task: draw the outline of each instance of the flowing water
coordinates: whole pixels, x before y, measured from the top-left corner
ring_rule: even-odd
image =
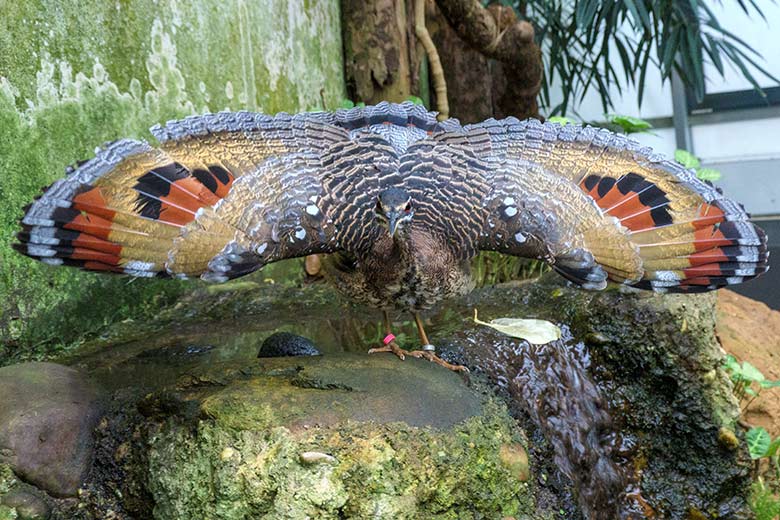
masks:
[[[633,452],[633,442],[619,433],[609,412],[606,399],[589,372],[591,362],[586,346],[573,340],[565,326],[562,340],[545,345],[532,345],[524,341],[510,340],[487,341],[483,338],[471,338],[468,352],[474,363],[511,396],[513,403],[521,408],[532,420],[552,446],[555,467],[573,483],[577,502],[584,516],[593,520],[648,518],[649,514],[627,463]]]
[[[468,364],[490,381],[509,404],[511,411],[528,433],[533,474],[540,489],[539,499],[544,510],[561,511],[565,518],[603,520],[653,518],[684,518],[683,514],[657,515],[644,499],[643,493],[655,507],[679,492],[661,482],[665,491],[647,491],[639,463],[647,454],[638,447],[648,443],[636,427],[625,428],[625,417],[631,414],[633,407],[614,395],[622,390],[603,376],[601,364],[593,362],[588,347],[575,339],[564,324],[562,340],[538,347],[472,324],[470,318],[475,301],[487,316],[508,315],[505,310],[528,302],[503,300],[488,292],[474,300],[457,302],[442,307],[429,321],[428,331],[434,342],[443,347],[444,356]],[[358,307],[338,305],[326,290],[289,291],[271,290],[247,304],[231,294],[184,304],[188,318],[180,325],[175,315],[155,330],[120,344],[109,340],[110,348],[98,348],[70,359],[70,363],[84,367],[110,389],[125,388],[147,393],[196,371],[198,366],[248,367],[253,364],[262,340],[275,331],[293,332],[310,338],[324,354],[335,352],[363,352],[379,343],[384,334],[380,313]],[[393,331],[407,348],[415,348],[418,340],[411,318],[398,314],[393,324]],[[206,314],[209,321],[191,318]]]

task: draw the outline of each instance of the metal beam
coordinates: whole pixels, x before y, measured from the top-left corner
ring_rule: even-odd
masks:
[[[673,108],[673,120],[675,131],[676,147],[694,153],[693,144],[691,131],[688,114],[688,106],[685,85],[676,70],[672,70],[671,84]]]

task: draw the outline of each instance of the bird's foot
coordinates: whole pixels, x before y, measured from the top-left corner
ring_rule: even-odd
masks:
[[[367,353],[370,354],[384,352],[390,352],[396,355],[399,359],[404,360],[406,355],[412,355],[415,357],[421,357],[419,356],[415,356],[410,352],[402,348],[394,341],[388,341],[385,345],[381,347],[371,348]]]
[[[452,364],[438,357],[435,353],[435,346],[427,344],[429,345],[423,345],[422,350],[408,351],[405,354],[418,358],[422,358],[439,365],[452,371],[468,373],[469,371],[466,366]]]
[[[390,332],[383,341],[385,346],[373,348],[368,351],[369,354],[384,352],[390,352],[396,355],[399,359],[404,360],[407,355],[417,358],[423,358],[428,360],[452,371],[468,373],[468,368],[462,365],[458,365],[452,364],[438,357],[435,353],[435,347],[429,343],[422,346],[421,350],[409,351],[402,348],[395,342],[395,336]]]

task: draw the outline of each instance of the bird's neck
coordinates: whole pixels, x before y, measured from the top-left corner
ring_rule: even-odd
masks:
[[[392,253],[395,258],[402,263],[411,263],[414,257],[413,250],[413,243],[410,229],[404,229],[398,231],[392,238],[393,242]]]

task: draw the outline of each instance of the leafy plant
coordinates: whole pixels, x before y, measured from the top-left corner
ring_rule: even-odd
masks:
[[[637,117],[619,114],[605,114],[605,123],[592,123],[598,126],[605,126],[611,130],[627,134],[648,132],[653,128],[651,123],[642,119]],[[571,118],[562,116],[553,116],[546,119],[550,122],[564,125],[569,124],[577,124],[578,122]]]
[[[503,0],[535,25],[537,39],[542,47],[545,71],[541,97],[552,115],[565,114],[572,101],[583,98],[588,91],[595,89],[598,93],[605,113],[612,105],[611,88],[616,86],[619,93],[628,85],[637,87],[640,106],[643,98],[646,74],[651,62],[659,68],[663,80],[669,80],[675,69],[699,101],[703,98],[705,88],[704,63],[706,58],[723,77],[726,64],[735,67],[762,94],[756,76],[778,80],[761,65],[759,54],[740,38],[722,27],[708,2],[665,0],[574,0]],[[736,0],[745,14],[765,17],[757,0]],[[556,107],[550,107],[550,86],[557,83],[562,87],[563,99]]]
[[[757,475],[758,472],[760,459],[767,458],[774,467],[777,479],[780,479],[780,437],[773,439],[767,430],[762,427],[753,427],[746,433],[746,438],[749,454],[756,464],[755,469]]]
[[[344,98],[346,99],[342,99],[339,105],[339,108],[348,109],[356,107],[364,107],[366,106],[364,102],[360,102],[356,103],[351,100]]]
[[[640,118],[625,115],[615,114],[606,114],[606,119],[609,124],[617,126],[626,134],[639,133],[645,133],[653,128],[652,124]]]
[[[751,397],[742,410],[744,413],[750,405],[758,396],[762,390],[780,387],[780,381],[767,380],[760,370],[747,361],[739,362],[733,355],[727,355],[724,361],[724,368],[734,385],[734,394],[741,403],[747,397]]]
[[[571,124],[576,124],[576,121],[573,120],[567,117],[561,116],[554,116],[547,118],[547,121],[553,123],[557,123],[562,125]]]
[[[721,179],[721,172],[718,170],[710,168],[701,167],[700,161],[696,156],[685,150],[677,149],[675,152],[675,160],[686,168],[693,169],[699,179],[712,182]]]
[[[777,520],[780,516],[780,498],[760,479],[753,484],[752,491],[750,498],[750,505],[755,514],[756,520]]]
[[[472,260],[471,266],[473,279],[478,287],[488,286],[515,280],[535,278],[550,270],[550,266],[543,261],[511,256],[489,251],[483,251]]]

